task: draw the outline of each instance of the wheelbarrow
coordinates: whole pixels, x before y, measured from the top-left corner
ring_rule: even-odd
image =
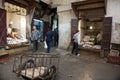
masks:
[[[17,57],[19,56],[17,56],[14,58],[13,71],[14,72],[18,75],[23,77],[23,79],[36,80],[54,80],[54,78],[58,71],[59,63],[60,56],[57,54],[43,54],[39,53],[37,54],[28,54]]]

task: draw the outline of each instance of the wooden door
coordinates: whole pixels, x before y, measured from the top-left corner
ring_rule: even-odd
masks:
[[[72,19],[71,22],[71,41],[72,41],[74,33],[76,32],[77,29],[78,31],[78,19]]]
[[[44,20],[44,24],[42,25],[44,25],[43,32],[43,37],[45,40],[45,36],[47,32],[50,27],[49,26],[49,22],[45,21]]]
[[[7,41],[6,42],[7,35],[6,22],[6,11],[2,9],[0,9],[0,47],[4,47],[5,46]]]
[[[103,25],[102,32],[103,30],[102,41],[102,47],[101,45],[102,49],[103,50],[109,50],[110,49],[111,37],[112,23],[112,17],[105,17],[103,21]]]

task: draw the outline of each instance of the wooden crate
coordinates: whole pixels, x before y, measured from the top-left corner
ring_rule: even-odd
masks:
[[[108,56],[107,61],[109,63],[115,64],[119,64],[120,66],[120,56]]]
[[[109,63],[116,64],[120,64],[120,60],[119,51],[117,50],[111,50],[108,56],[107,61]]]

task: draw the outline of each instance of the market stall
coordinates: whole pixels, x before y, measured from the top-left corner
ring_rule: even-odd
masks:
[[[6,49],[10,49],[26,46],[28,42],[28,40],[26,38],[26,32],[27,34],[26,25],[26,9],[22,7],[16,5],[6,2],[4,3],[7,17],[7,42]]]

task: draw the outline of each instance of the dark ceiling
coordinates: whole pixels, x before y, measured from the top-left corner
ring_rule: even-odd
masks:
[[[100,18],[104,17],[104,16],[106,12],[106,0],[87,0],[85,1],[81,1],[72,3],[72,7],[76,16],[78,19],[83,18],[89,20],[89,18],[93,18],[99,20],[100,20]],[[97,11],[99,11],[98,13],[97,15]]]

